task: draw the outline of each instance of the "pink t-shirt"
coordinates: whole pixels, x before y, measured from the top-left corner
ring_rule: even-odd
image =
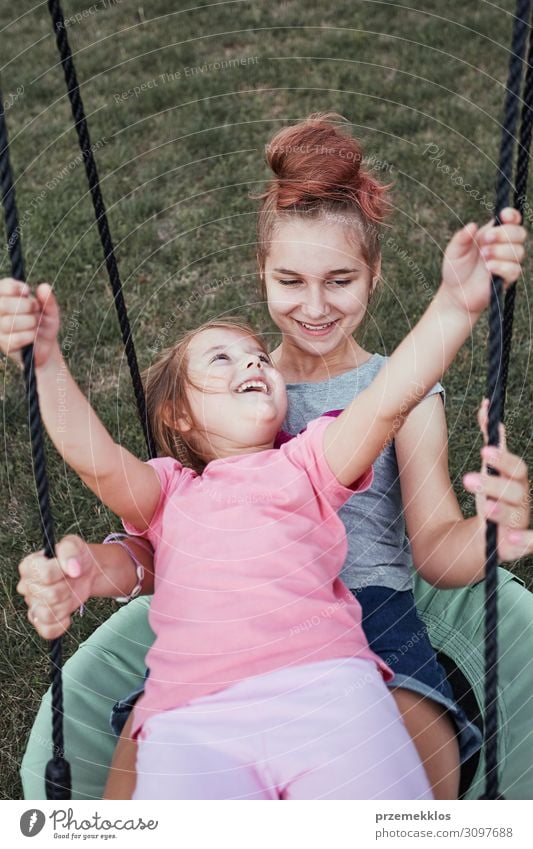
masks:
[[[225,688],[243,679],[282,668],[328,659],[357,656],[374,661],[388,681],[393,675],[388,667],[368,646],[361,624],[361,607],[338,577],[347,553],[345,528],[335,512],[355,493],[370,487],[373,475],[371,467],[350,489],[338,483],[323,454],[324,431],[332,420],[324,416],[310,423],[307,430],[280,448],[211,461],[200,476],[170,457],[150,461],[161,479],[161,498],[148,531],[144,533],[155,549],[155,590],[148,617],[156,639],[145,660],[150,670],[144,694],[135,707],[133,731],[136,735],[149,715],[180,706],[196,698]],[[128,533],[138,533],[135,528],[123,523]]]

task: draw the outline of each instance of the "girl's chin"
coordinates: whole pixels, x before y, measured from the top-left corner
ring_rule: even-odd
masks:
[[[260,395],[257,393],[254,398],[250,398],[247,403],[240,403],[237,414],[241,422],[245,422],[254,426],[261,424],[267,427],[272,423],[279,421],[280,415],[280,408],[279,404],[275,402],[271,396]]]

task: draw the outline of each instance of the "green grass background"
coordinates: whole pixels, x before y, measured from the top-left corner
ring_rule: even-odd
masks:
[[[347,116],[382,178],[394,181],[395,212],[384,253],[382,294],[367,323],[364,342],[370,349],[389,353],[419,316],[438,281],[443,250],[452,232],[465,222],[489,217],[482,201],[492,204],[500,136],[500,121],[514,3],[423,0],[416,9],[408,2],[288,0],[282,3],[242,0],[216,3],[155,0],[148,2],[69,0],[63,4],[94,144],[141,365],[179,332],[221,312],[238,311],[276,338],[258,294],[254,252],[257,201],[250,198],[268,176],[262,150],[272,131],[313,111],[334,109]],[[0,7],[0,61],[29,280],[53,282],[63,310],[63,337],[71,368],[109,428],[130,449],[145,456],[98,241],[45,3],[21,2]],[[27,623],[23,601],[16,595],[17,565],[23,555],[41,546],[21,377],[15,366],[1,363],[2,438],[0,540],[1,667],[0,798],[20,798],[18,767],[31,724],[48,679],[46,647]],[[452,480],[467,513],[473,505],[462,489],[461,474],[478,466],[480,442],[474,416],[485,386],[486,321],[481,322],[446,378]],[[519,293],[508,405],[509,443],[532,464],[531,288],[526,275]],[[82,486],[51,450],[49,464],[57,537],[76,532],[96,542],[119,524]],[[66,656],[115,608],[113,602],[91,602],[84,619],[77,621],[65,641]],[[248,58],[246,64],[201,72],[186,71],[209,63]],[[511,566],[531,585],[531,561]],[[468,194],[444,167],[470,184],[477,195]],[[432,162],[426,146],[437,145],[441,153]],[[1,273],[9,273],[6,252],[2,250]],[[145,88],[138,95],[126,93],[136,86]]]

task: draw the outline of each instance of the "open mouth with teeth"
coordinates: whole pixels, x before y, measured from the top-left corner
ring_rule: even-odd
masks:
[[[305,329],[312,332],[323,332],[328,330],[336,324],[336,320],[320,324],[311,324],[300,321],[296,322]]]
[[[237,394],[257,392],[265,394],[270,394],[269,389],[267,385],[263,380],[257,379],[251,379],[253,380],[248,380],[239,385],[239,386],[236,390]]]

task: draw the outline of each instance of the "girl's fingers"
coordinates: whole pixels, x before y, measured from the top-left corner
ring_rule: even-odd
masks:
[[[505,477],[518,481],[528,489],[528,468],[523,459],[508,451],[503,446],[500,448],[493,446],[484,446],[481,450],[481,456],[489,465]]]
[[[36,295],[41,309],[44,315],[47,315],[54,319],[59,319],[59,308],[52,287],[48,284],[44,283],[37,286]]]
[[[24,314],[33,314],[39,312],[39,306],[35,298],[31,296],[17,297],[0,294],[0,314],[11,314],[15,315]]]
[[[26,604],[30,607],[38,601],[46,601],[47,605],[60,602],[70,595],[71,591],[56,560],[47,558],[40,554],[33,554],[24,559],[18,568],[21,578],[17,585],[17,592],[25,598]]]
[[[479,474],[469,474],[464,477],[465,487],[468,491],[484,494],[488,498],[495,500],[501,500],[515,508],[522,506],[527,499],[527,493],[523,485],[519,482],[510,478]]]
[[[517,456],[511,454],[507,451],[506,430],[504,425],[500,422],[499,429],[499,438],[500,436],[499,449],[502,451],[509,457]],[[526,479],[527,477],[527,466],[526,468]]]
[[[59,638],[69,629],[71,622],[70,616],[66,616],[66,617],[53,623],[48,623],[44,622],[39,619],[38,611],[34,612],[31,610],[28,611],[28,619],[31,623],[39,635],[44,639],[50,640]]]
[[[523,244],[510,243],[508,244],[491,244],[481,248],[481,254],[485,260],[489,261],[510,262],[520,263],[524,260],[526,252]]]
[[[34,572],[47,562],[47,558],[45,558],[43,549],[41,550],[30,554],[23,558],[19,565],[18,570],[23,582],[26,578],[31,577],[37,572]]]
[[[63,605],[71,605],[71,610],[80,605],[73,596],[73,595],[65,581],[51,587],[44,587],[39,584],[26,583],[20,590],[17,586],[19,593],[23,596],[28,607],[43,606],[47,608],[54,609]]]
[[[505,207],[500,213],[500,220],[506,224],[512,223],[515,224],[520,224],[521,220],[521,216],[519,211],[513,207]]]
[[[56,553],[58,562],[61,569],[66,576],[73,578],[78,577],[82,574],[84,570],[82,566],[84,550],[84,543],[80,538],[74,535],[68,535],[61,540],[56,546]]]
[[[24,296],[30,294],[30,288],[27,283],[11,278],[0,278],[0,296]]]
[[[71,613],[80,606],[71,599],[70,599],[54,605],[50,605],[45,602],[40,601],[33,604],[29,607],[29,612],[31,616],[30,622],[33,619],[37,619],[42,623],[46,625],[53,625],[63,621],[70,616]]]
[[[45,557],[42,550],[25,557],[19,565],[19,573],[23,579],[28,582],[35,581],[41,584],[46,585],[56,584],[63,576],[59,565],[57,559]]]
[[[490,274],[493,276],[501,277],[507,285],[509,285],[517,281],[522,273],[522,269],[520,263],[508,262],[501,262],[493,260],[486,261],[486,267]]]
[[[521,242],[525,241],[528,232],[521,225],[521,216],[517,209],[507,208],[500,213],[500,225],[496,227],[494,218],[492,218],[477,231],[476,240],[480,246],[487,243],[512,240],[516,239]]]
[[[21,331],[26,331],[33,330],[35,332],[38,323],[36,315],[22,314],[4,314],[0,316],[0,331],[11,336]]]
[[[527,513],[521,506],[517,506],[501,501],[497,501],[487,500],[483,509],[483,515],[485,519],[488,519],[497,524],[501,527],[521,529],[527,527],[528,521]]]
[[[514,561],[533,554],[533,530],[519,530],[507,528],[500,528],[499,535],[498,549],[501,559],[505,561]]]
[[[485,245],[493,245],[509,243],[523,244],[527,238],[527,232],[524,227],[516,224],[508,224],[497,226],[489,226],[479,231],[478,236],[478,243]]]
[[[482,433],[485,446],[488,441],[488,422],[489,400],[485,398],[482,401],[478,411],[478,424]]]
[[[22,348],[35,342],[35,330],[30,331],[22,331],[16,334],[16,337],[9,337],[9,341],[2,345],[4,351],[9,354],[15,354],[21,350]],[[0,332],[0,338],[3,336]]]
[[[17,591],[26,598],[27,603],[31,607],[34,601],[41,600],[50,605],[61,603],[66,599],[73,609],[80,604],[76,597],[75,583],[70,580],[78,578],[83,571],[79,562],[80,554],[83,544],[81,540],[73,535],[61,540],[56,547],[57,558],[45,558],[43,550],[31,554],[24,558],[18,567],[21,578],[17,586]]]

